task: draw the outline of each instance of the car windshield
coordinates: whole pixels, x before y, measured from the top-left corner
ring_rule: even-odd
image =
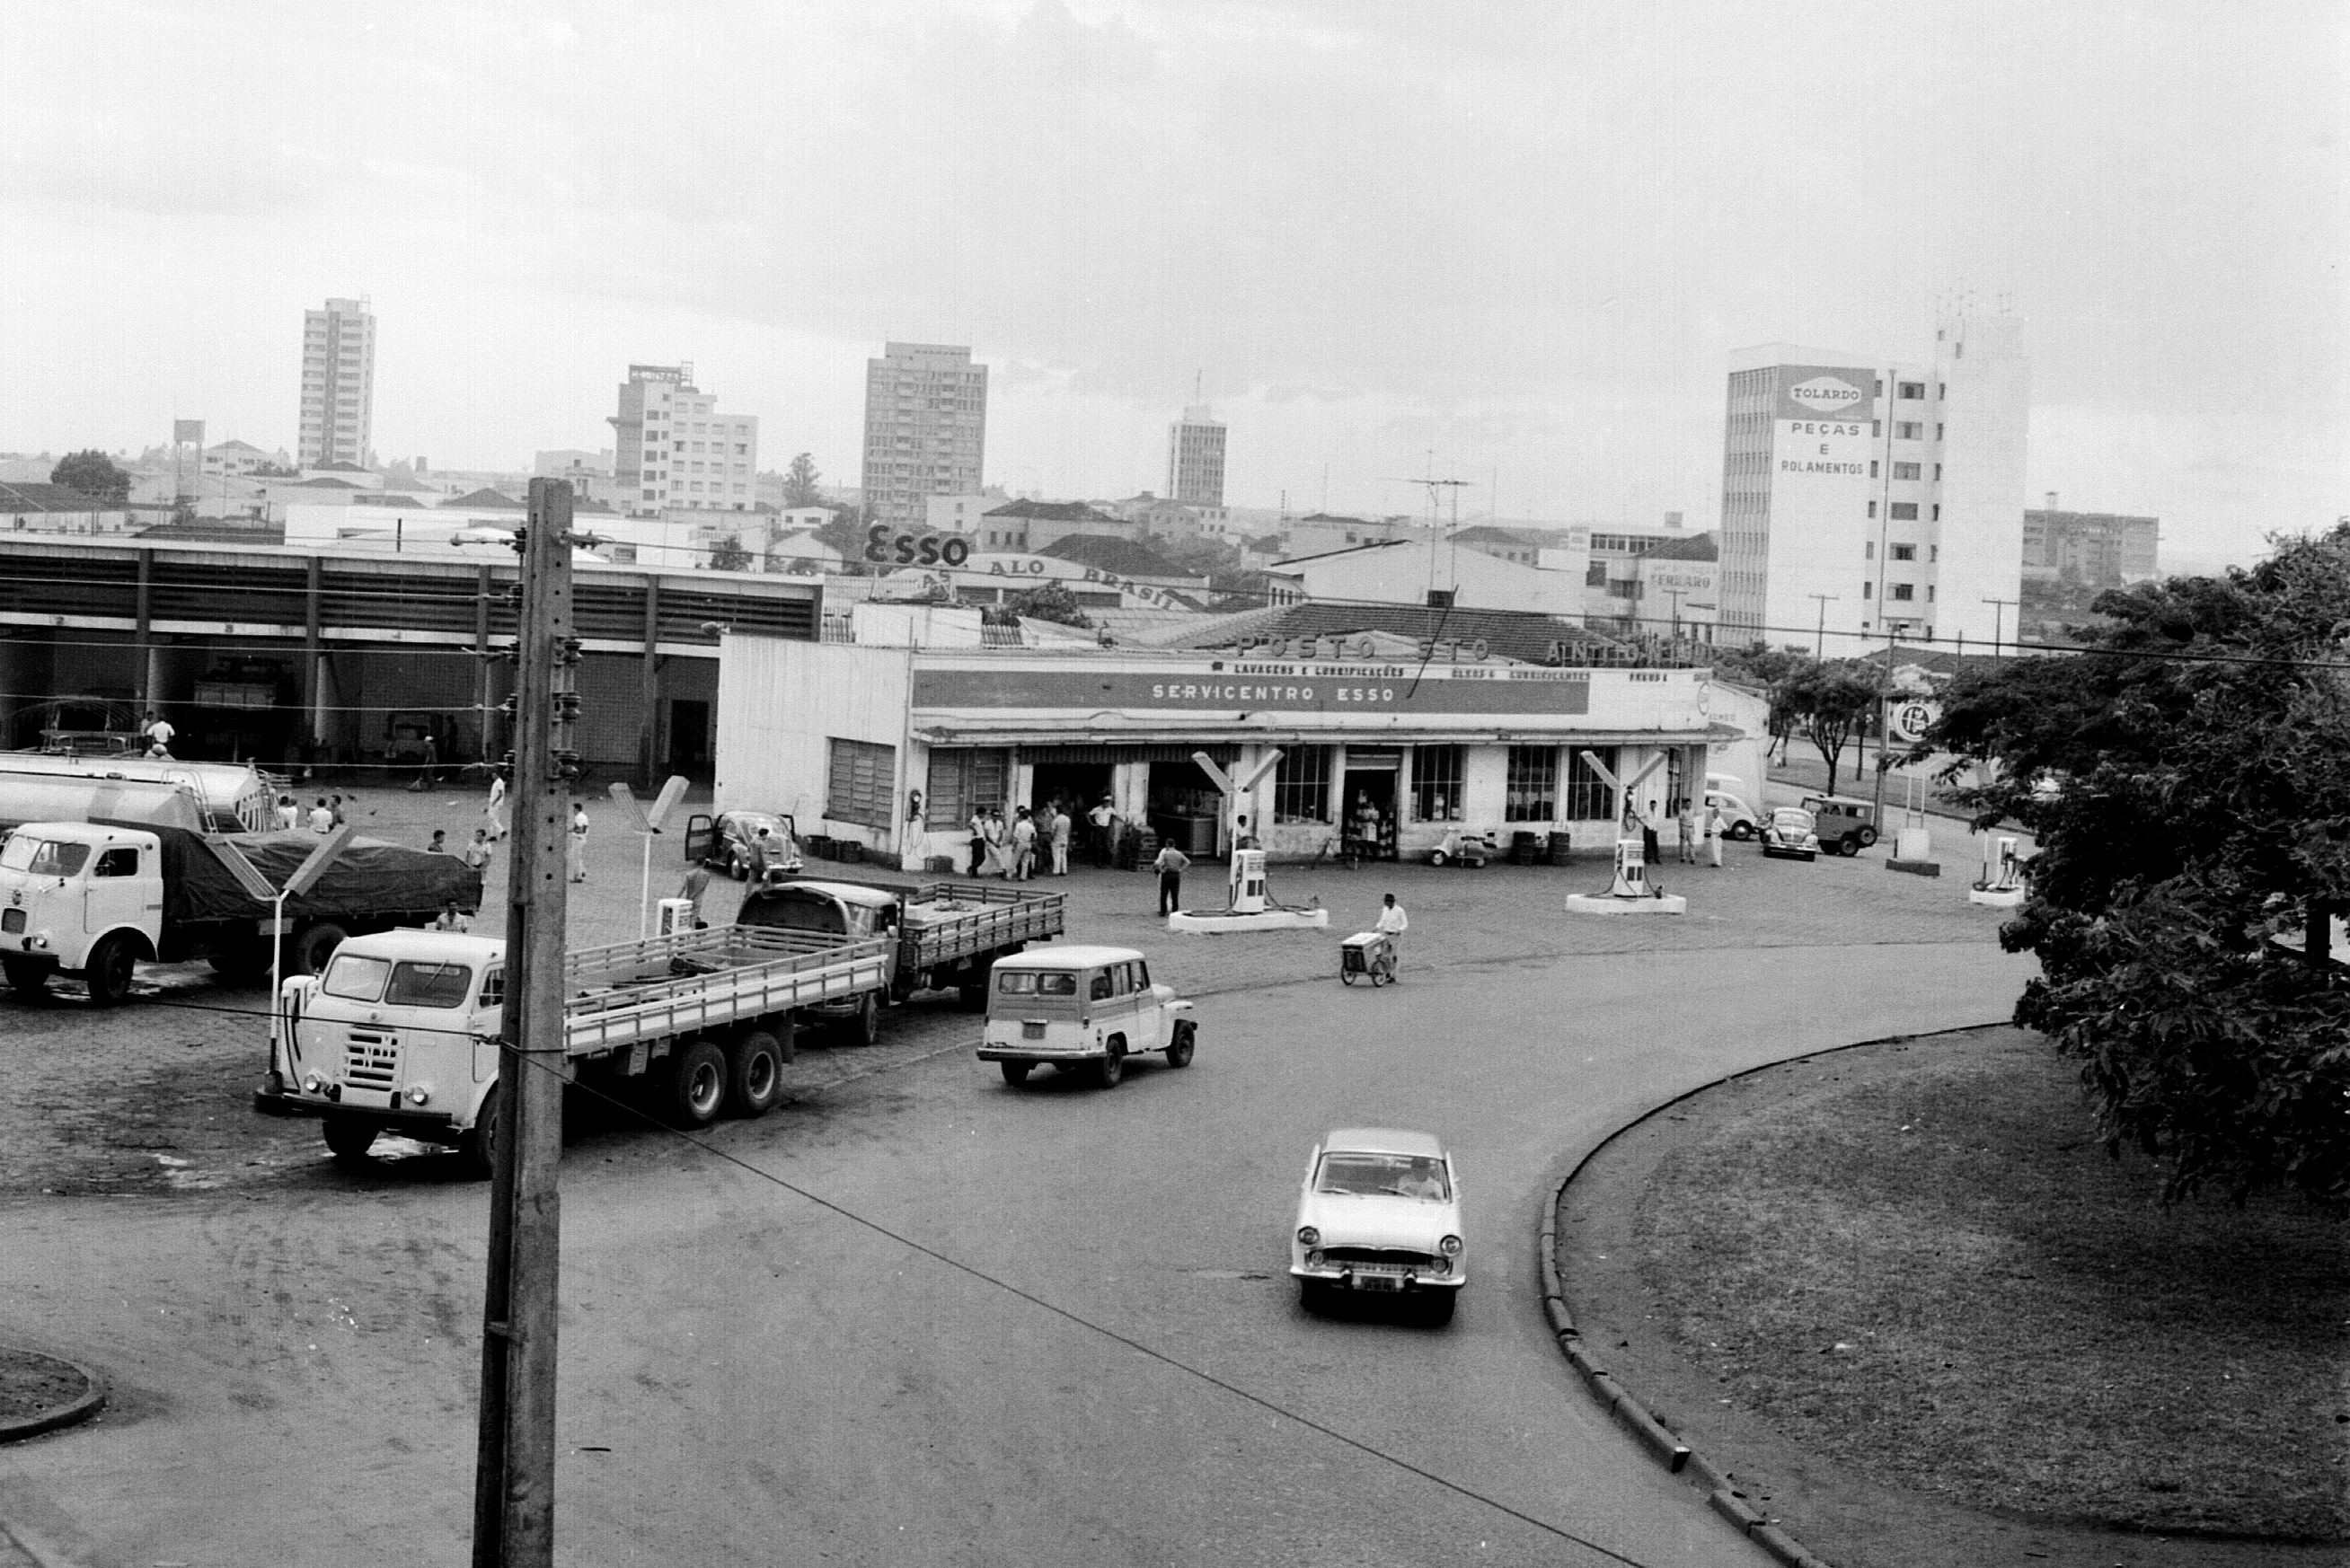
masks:
[[[91,847],[86,844],[44,840],[18,835],[9,838],[4,849],[0,849],[0,867],[33,875],[68,877],[78,874],[88,862]]]
[[[1323,1156],[1314,1189],[1320,1193],[1363,1196],[1392,1196],[1431,1201],[1448,1201],[1451,1195],[1444,1162],[1439,1158],[1372,1152],[1330,1151]]]
[[[1814,826],[1814,820],[1811,815],[1798,808],[1784,807],[1776,809],[1773,817],[1774,825],[1782,829],[1798,831],[1811,831]]]
[[[1074,972],[1057,971],[1006,971],[999,972],[998,990],[1001,994],[1069,998],[1077,995],[1077,977]]]
[[[348,953],[336,956],[321,987],[328,996],[361,1002],[433,1009],[448,1009],[462,1006],[470,992],[473,971],[466,964],[443,961],[400,961]]]

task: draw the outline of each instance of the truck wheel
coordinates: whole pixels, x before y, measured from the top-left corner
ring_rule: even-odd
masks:
[[[487,1180],[493,1178],[497,1141],[502,1135],[502,1090],[494,1085],[484,1100],[473,1126],[463,1133],[456,1147],[457,1155],[467,1176],[474,1179]]]
[[[727,1089],[727,1064],[723,1054],[707,1040],[696,1040],[679,1048],[675,1054],[670,1087],[669,1108],[675,1121],[691,1127],[704,1127],[715,1118],[725,1101]]]
[[[0,959],[0,975],[4,975],[13,992],[22,998],[30,998],[42,992],[49,977],[54,971],[54,966],[42,961],[20,959]]]
[[[337,922],[321,920],[308,926],[293,939],[286,953],[286,969],[293,975],[315,975],[322,972],[334,951],[348,937],[348,931]]]
[[[1858,832],[1859,842],[1863,848],[1873,847],[1879,840],[1879,831],[1874,826],[1862,827]]]
[[[1097,1086],[1103,1089],[1114,1088],[1122,1080],[1124,1067],[1125,1049],[1122,1037],[1111,1039],[1108,1044],[1107,1054],[1096,1062],[1094,1075]]]
[[[859,997],[857,1011],[842,1023],[841,1028],[844,1043],[857,1046],[870,1046],[878,1041],[879,1031],[879,1004],[878,992],[868,992]]]
[[[782,1096],[780,1045],[775,1036],[763,1029],[753,1029],[736,1041],[727,1053],[727,1096],[732,1108],[740,1116],[755,1118],[768,1112]]]
[[[377,1135],[378,1127],[372,1123],[353,1116],[337,1116],[325,1118],[323,1127],[325,1142],[337,1161],[346,1164],[355,1164],[365,1160]]]
[[[1003,1076],[1007,1084],[1015,1086],[1024,1084],[1030,1074],[1033,1064],[1025,1062],[1005,1060],[999,1064]]]
[[[1837,846],[1837,851],[1843,857],[1856,857],[1862,847],[1862,842],[1857,833],[1843,836]]]
[[[1195,1047],[1196,1025],[1192,1021],[1177,1021],[1174,1026],[1171,1042],[1164,1055],[1170,1066],[1177,1068],[1187,1066],[1192,1059]]]
[[[91,1006],[105,1008],[119,1004],[130,992],[135,960],[129,938],[119,932],[103,937],[88,955],[83,975]]]

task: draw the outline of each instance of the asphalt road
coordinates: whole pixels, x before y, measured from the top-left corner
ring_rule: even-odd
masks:
[[[1393,990],[1339,987],[1326,939],[1301,946],[1292,971],[1204,996],[1198,1060],[1180,1073],[1146,1063],[1106,1094],[1048,1076],[1016,1091],[967,1054],[968,1015],[917,1010],[899,1029],[917,1048],[756,1123],[721,1124],[709,1153],[665,1134],[609,1128],[576,1137],[566,1160],[559,1561],[578,1564],[734,1561],[863,1563],[1642,1563],[1658,1568],[1766,1561],[1641,1455],[1588,1397],[1549,1341],[1534,1288],[1533,1231],[1552,1182],[1606,1134],[1661,1101],[1730,1072],[1842,1043],[2002,1018],[2026,971],[1989,932],[1903,941],[1871,899],[1946,906],[1965,884],[1918,885],[1868,861],[1732,868],[1721,882],[1852,909],[1846,940],[1791,946],[1718,944],[1422,965]],[[0,1452],[0,1521],[62,1563],[462,1562],[469,1522],[484,1191],[422,1158],[161,1199],[35,1201],[5,1215],[5,1320],[110,1369],[118,1402],[99,1425]],[[1284,1238],[1306,1150],[1322,1131],[1353,1122],[1430,1127],[1451,1141],[1464,1176],[1472,1282],[1450,1328],[1305,1315],[1285,1274]],[[1533,885],[1428,880],[1429,891]]]

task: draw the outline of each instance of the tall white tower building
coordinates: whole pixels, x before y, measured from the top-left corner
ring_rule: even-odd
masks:
[[[671,509],[749,512],[754,503],[759,421],[754,416],[720,413],[715,398],[693,385],[693,367],[689,363],[671,366],[629,365],[629,380],[619,388],[618,413],[609,420],[615,430],[614,487],[622,509],[630,515],[653,516]]]
[[[368,298],[327,300],[323,309],[306,311],[297,461],[307,468],[338,462],[364,467],[371,462],[371,410],[376,327]]]
[[[879,521],[916,530],[926,525],[930,495],[977,494],[982,492],[988,374],[985,365],[973,365],[968,347],[889,342],[882,358],[868,360],[862,474],[863,495]]]
[[[1180,421],[1170,426],[1166,494],[1170,500],[1188,504],[1220,508],[1223,504],[1226,427],[1215,419],[1209,406],[1202,404],[1187,407]]]
[[[1719,640],[1822,649],[1831,657],[1857,655],[1887,637],[1991,644],[2013,621],[2022,575],[2025,439],[2031,388],[2018,317],[1950,313],[1942,320],[1930,362],[1907,365],[1836,351],[1776,344],[1735,352],[1727,382]]]

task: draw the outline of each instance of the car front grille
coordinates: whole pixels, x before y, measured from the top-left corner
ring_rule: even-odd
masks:
[[[351,1033],[348,1037],[345,1067],[345,1081],[351,1088],[390,1091],[396,1085],[399,1063],[399,1049],[396,1035]]]
[[[10,933],[22,933],[26,928],[26,913],[22,908],[12,908],[0,912],[0,931]]]
[[[1421,1251],[1370,1247],[1331,1247],[1325,1250],[1325,1257],[1331,1265],[1341,1267],[1365,1266],[1400,1270],[1432,1269],[1439,1260],[1435,1255]]]

